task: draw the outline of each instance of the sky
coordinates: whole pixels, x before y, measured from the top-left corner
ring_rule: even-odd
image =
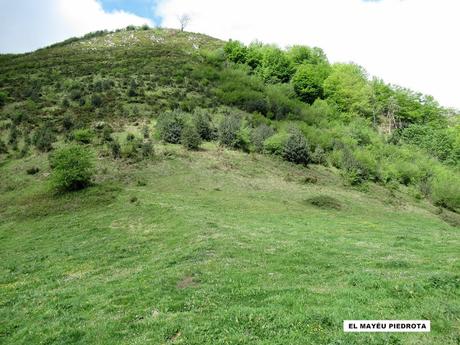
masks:
[[[235,39],[248,43],[254,40],[277,44],[281,47],[297,44],[322,47],[332,62],[355,62],[364,67],[370,75],[383,78],[386,82],[401,85],[433,96],[444,106],[460,108],[460,88],[456,85],[460,78],[460,48],[458,36],[460,32],[460,20],[456,19],[460,11],[460,0],[275,0],[63,0],[0,0],[0,53],[27,52],[75,36],[80,36],[90,31],[146,24],[165,27],[178,27],[178,15],[189,14],[192,18],[187,30],[204,33],[222,39]]]

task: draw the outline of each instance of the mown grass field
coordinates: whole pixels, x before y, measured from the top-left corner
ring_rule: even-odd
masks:
[[[317,166],[306,169],[268,157],[220,149],[208,143],[200,152],[190,153],[177,146],[157,146],[155,160],[130,165],[123,161],[98,160],[100,174],[95,186],[83,191],[55,197],[47,186],[48,163],[44,155],[3,162],[0,169],[0,344],[415,344],[460,344],[460,338],[460,238],[459,229],[447,224],[436,215],[434,207],[372,185],[360,190],[344,187],[335,171]],[[392,334],[343,334],[343,319],[431,319],[432,333]],[[332,196],[340,202],[341,209],[317,208],[307,200],[318,195]],[[29,166],[41,167],[37,175],[26,175]],[[307,176],[315,178],[318,183],[305,183]]]

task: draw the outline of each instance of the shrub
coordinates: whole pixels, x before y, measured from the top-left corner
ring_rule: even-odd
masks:
[[[101,107],[103,103],[103,101],[101,97],[101,96],[96,94],[91,97],[91,104],[95,107]]]
[[[8,143],[14,146],[18,145],[17,144],[17,140],[20,134],[18,128],[17,130],[17,126],[13,124],[10,128],[9,136],[8,139]]]
[[[32,142],[37,149],[43,152],[47,152],[52,150],[52,145],[54,142],[56,138],[52,128],[50,124],[46,123],[36,131],[35,132],[32,139]]]
[[[199,135],[203,140],[208,141],[213,140],[215,137],[215,131],[212,125],[210,116],[208,112],[202,109],[196,109],[194,113],[194,124]]]
[[[4,154],[8,153],[8,149],[6,145],[3,141],[3,140],[0,139],[0,154]]]
[[[93,158],[91,152],[85,147],[78,145],[72,145],[56,150],[50,157],[50,163],[52,170],[52,183],[55,189],[61,191],[72,191],[82,189],[86,187],[90,184],[93,173]]]
[[[219,142],[221,145],[236,149],[247,150],[249,145],[249,136],[248,129],[241,126],[241,121],[238,117],[230,115],[225,117],[220,124],[219,129]]]
[[[150,137],[150,133],[149,128],[147,125],[143,126],[142,131],[142,132],[144,139],[149,139]]]
[[[278,132],[264,141],[264,150],[269,153],[278,155],[282,155],[283,151],[283,149],[287,140],[288,140],[289,134],[285,132]]]
[[[336,199],[330,196],[324,195],[320,195],[307,199],[306,202],[308,203],[319,208],[328,209],[334,209],[338,210],[342,207],[340,202]]]
[[[112,157],[115,159],[117,159],[121,158],[121,147],[118,141],[116,140],[112,140],[110,144],[110,148],[112,153]]]
[[[201,144],[201,137],[196,127],[191,125],[186,125],[182,132],[181,141],[181,142],[184,147],[190,150],[197,150]]]
[[[326,162],[326,154],[324,150],[321,146],[317,145],[315,149],[311,155],[311,161],[316,164],[324,165]]]
[[[185,113],[176,110],[171,112],[167,112],[160,115],[157,122],[157,128],[160,138],[164,141],[168,143],[178,144],[181,140],[182,132],[185,122]]]
[[[454,174],[446,170],[438,172],[438,173],[433,180],[432,187],[432,198],[435,204],[453,211],[457,211],[460,210],[460,178]]]
[[[89,129],[83,128],[85,129],[78,129],[73,131],[72,136],[73,140],[74,140],[77,142],[84,144],[90,144],[92,140],[94,135],[92,131]]]
[[[260,153],[264,151],[264,141],[276,133],[275,132],[274,129],[270,127],[265,124],[260,124],[259,126],[252,131],[251,140],[252,143],[255,151]]]
[[[37,174],[40,170],[38,167],[31,167],[27,169],[26,172],[29,175],[33,175]]]
[[[294,130],[289,136],[287,140],[284,145],[282,153],[282,157],[287,161],[299,164],[303,164],[306,165],[310,160],[310,154],[308,145],[306,140],[303,134],[298,130]]]
[[[2,92],[0,92],[0,107],[1,107],[6,104],[7,98],[7,97],[6,93]]]
[[[67,114],[63,118],[63,126],[64,130],[68,131],[74,127],[74,122],[72,116],[71,116]]]
[[[141,148],[141,153],[143,158],[148,158],[153,156],[154,154],[154,149],[153,144],[151,140],[146,140],[142,143]]]

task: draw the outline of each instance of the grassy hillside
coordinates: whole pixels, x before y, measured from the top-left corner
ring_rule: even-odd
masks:
[[[460,270],[458,250],[460,243],[460,129],[456,113],[443,108],[432,99],[367,77],[356,65],[331,65],[319,48],[298,47],[285,51],[258,43],[247,47],[232,41],[227,43],[203,35],[164,29],[130,28],[113,33],[97,32],[24,55],[0,55],[0,321],[0,342],[7,344],[439,344],[460,344]],[[431,319],[431,334],[344,334],[341,327],[344,319]],[[70,147],[92,156],[91,180],[70,192],[56,187],[57,157]],[[67,165],[73,171],[78,164],[68,158]]]
[[[2,336],[4,343],[25,344],[118,344],[287,344],[454,344],[458,343],[459,287],[458,248],[460,244],[459,231],[439,219],[427,203],[409,203],[402,195],[391,196],[385,189],[375,187],[367,192],[342,187],[333,171],[319,167],[305,169],[260,155],[251,155],[217,148],[210,143],[199,152],[191,153],[176,146],[158,146],[155,162],[133,166],[109,161],[99,161],[99,171],[110,171],[96,187],[61,197],[51,197],[44,183],[49,169],[42,155],[2,166],[1,227]],[[343,319],[432,319],[433,332],[429,334],[387,335],[344,335],[341,329]],[[309,200],[319,196],[333,197],[339,204],[339,209],[312,205]],[[38,166],[44,170],[32,177],[24,173],[28,166]],[[316,184],[305,183],[306,177],[318,179]]]

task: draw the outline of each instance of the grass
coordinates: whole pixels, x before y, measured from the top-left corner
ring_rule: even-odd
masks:
[[[366,192],[340,186],[334,171],[316,166],[306,169],[263,156],[219,149],[212,144],[205,144],[202,151],[190,152],[173,145],[155,147],[156,159],[132,165],[101,158],[98,168],[108,171],[95,186],[83,191],[62,196],[51,195],[47,182],[49,170],[45,155],[5,162],[0,168],[0,342],[7,344],[450,344],[460,343],[460,267],[458,259],[459,229],[446,223],[423,201],[402,200],[398,205],[388,204],[385,190],[373,186]],[[426,334],[343,334],[343,319],[431,319],[433,332]],[[317,207],[304,201],[319,196],[334,198],[343,205],[340,211]],[[32,166],[41,169],[36,175],[28,175],[26,170]],[[304,184],[305,176],[315,176],[316,183]]]

